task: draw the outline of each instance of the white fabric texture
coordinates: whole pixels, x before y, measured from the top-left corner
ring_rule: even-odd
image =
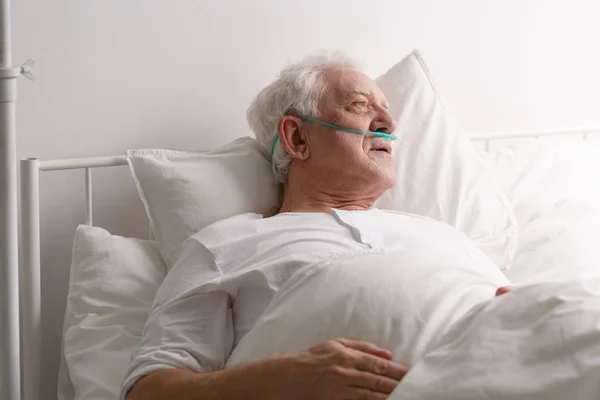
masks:
[[[419,228],[424,237],[428,236],[429,240],[418,240],[408,234],[403,245],[395,246],[389,250],[375,249],[347,255],[299,270],[283,285],[256,324],[234,350],[226,365],[233,366],[276,355],[304,350],[330,339],[342,337],[364,340],[391,351],[394,361],[410,367],[419,360],[456,320],[463,316],[473,307],[494,297],[496,288],[510,284],[498,268],[462,235],[453,235],[431,223],[425,224],[416,223],[409,228]]]
[[[510,270],[505,272],[508,278],[517,285],[550,281],[563,281],[576,278],[587,272],[600,271],[600,253],[597,248],[600,241],[600,202],[596,205],[584,205],[568,202],[555,207],[550,211],[537,216],[534,220],[520,227],[520,242]]]
[[[468,316],[458,321],[438,344],[414,366],[390,396],[389,400],[425,400],[434,399],[457,400],[588,400],[600,398],[600,273],[594,273],[566,282],[542,283],[520,288],[515,292],[507,294],[474,308]]]
[[[373,209],[364,211],[346,211],[334,210],[330,213],[283,213],[267,219],[257,214],[245,214],[215,223],[185,241],[180,259],[169,273],[158,293],[140,345],[136,351],[123,386],[122,395],[141,377],[153,371],[168,368],[184,368],[196,371],[211,371],[223,368],[231,351],[249,332],[277,292],[295,272],[304,267],[357,252],[393,249],[410,253],[411,249],[440,258],[441,266],[417,271],[423,265],[416,260],[405,265],[399,260],[396,265],[398,272],[405,266],[424,279],[420,288],[434,287],[455,295],[452,301],[465,302],[461,307],[468,308],[472,298],[493,296],[496,287],[509,283],[496,266],[462,234],[448,225],[423,217]],[[398,273],[394,282],[400,299],[404,290]],[[331,312],[326,298],[319,299],[314,311],[321,307]],[[438,321],[448,318],[443,307],[432,305],[439,313]],[[467,280],[457,284],[455,291],[448,291],[447,285],[453,285],[458,276]],[[349,286],[330,281],[328,285],[350,290]],[[359,307],[360,298],[357,294],[356,302],[349,302],[347,307]],[[456,267],[464,272],[443,271],[448,266]],[[373,268],[378,268],[376,259],[370,259]],[[381,293],[389,300],[390,291]],[[365,284],[375,283],[365,279]],[[375,293],[379,287],[371,287]],[[392,329],[386,325],[381,329]]]
[[[59,385],[59,398],[78,399],[114,399],[118,395],[122,380],[134,349],[140,342],[143,328],[154,297],[166,274],[166,269],[155,242],[110,235],[105,229],[80,225],[76,233],[73,248],[69,287],[64,323],[63,342],[64,359],[73,388],[66,388],[64,384]]]
[[[196,153],[167,150],[129,150],[127,154],[129,165],[138,189],[139,194],[148,214],[155,239],[159,246],[168,269],[175,263],[179,255],[182,243],[190,236],[212,223],[235,215],[250,212],[265,214],[272,212],[277,209],[280,202],[280,190],[274,179],[270,163],[261,152],[255,139],[246,137],[214,150]]]
[[[526,224],[533,221],[539,216],[546,215],[565,203],[582,204],[600,204],[600,142],[576,140],[554,140],[548,139],[540,140],[530,139],[520,140],[516,144],[485,154],[486,161],[494,172],[501,184],[511,204],[514,208],[518,224]]]
[[[234,345],[250,330],[277,290],[295,270],[341,252],[368,248],[355,237],[356,233],[338,219],[337,214],[315,213],[283,213],[267,219],[258,214],[243,214],[215,223],[189,238],[183,245],[180,259],[169,273],[158,293],[148,320],[141,345],[136,350],[123,387],[123,394],[142,376],[156,370],[174,367],[206,372],[222,369]]]
[[[519,140],[507,147],[483,155],[498,178],[516,212],[519,228],[519,243],[510,270],[504,271],[511,281],[516,284],[573,279],[587,272],[600,271],[600,254],[597,250],[597,245],[600,241],[600,174],[600,142],[578,140],[556,139],[530,140]]]
[[[384,194],[375,205],[379,208],[395,210],[422,215],[450,224],[466,234],[501,268],[507,268],[514,253],[517,241],[517,226],[514,213],[502,189],[493,174],[486,168],[474,147],[437,91],[430,74],[419,53],[415,50],[375,81],[385,94],[390,104],[390,111],[397,121],[395,134],[399,137],[393,144],[393,152],[397,174],[396,186]]]
[[[529,399],[533,400],[600,399],[600,256],[596,247],[600,242],[600,178],[596,173],[600,168],[600,155],[596,142],[540,140],[520,140],[509,147],[483,155],[495,172],[516,212],[519,228],[519,243],[510,270],[504,272],[520,289],[473,310],[469,316],[458,322],[435,348],[416,364],[389,400],[428,399],[492,400]]]

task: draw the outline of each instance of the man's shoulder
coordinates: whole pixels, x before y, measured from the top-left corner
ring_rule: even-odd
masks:
[[[201,248],[210,253],[215,263],[219,266],[221,273],[225,272],[232,265],[236,265],[244,251],[252,247],[256,240],[256,235],[260,230],[259,224],[265,220],[261,214],[249,213],[245,213],[220,220],[210,225],[191,236],[186,241],[189,248]]]
[[[426,216],[395,210],[383,209],[373,209],[378,212],[388,216],[393,216],[406,218],[411,219],[417,219],[431,221],[435,221],[431,218]]]
[[[381,213],[388,218],[388,221],[393,224],[397,222],[396,218],[397,219],[402,219],[406,221],[410,221],[412,223],[429,225],[442,227],[446,228],[451,226],[447,223],[431,217],[423,215],[394,210],[381,210],[377,209],[377,211]]]
[[[207,226],[204,230],[215,229],[225,229],[231,227],[248,224],[251,224],[256,221],[264,219],[264,216],[262,214],[254,213],[243,213],[219,220]]]
[[[428,227],[432,229],[437,229],[456,232],[458,230],[449,223],[428,216],[400,211],[394,210],[378,210],[378,211],[388,217],[387,220],[390,224],[395,224],[401,219],[414,225],[418,225],[420,227]]]
[[[219,220],[207,226],[190,237],[192,239],[200,242],[206,245],[207,244],[218,242],[242,235],[247,235],[249,230],[252,231],[257,222],[263,220],[263,215],[255,213],[244,213]]]

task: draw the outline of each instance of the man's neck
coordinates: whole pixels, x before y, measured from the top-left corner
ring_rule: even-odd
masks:
[[[350,210],[365,210],[371,208],[375,199],[369,198],[359,199],[349,193],[345,195],[339,193],[325,193],[314,190],[311,185],[304,185],[297,187],[290,185],[286,185],[280,213],[289,212],[322,212],[326,213],[331,211],[331,209]]]

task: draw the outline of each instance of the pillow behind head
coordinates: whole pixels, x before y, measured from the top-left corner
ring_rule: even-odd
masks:
[[[390,105],[390,112],[397,122],[395,134],[399,137],[393,144],[397,181],[395,187],[387,191],[376,203],[376,207],[422,215],[450,224],[468,236],[501,268],[507,268],[516,248],[517,227],[514,211],[494,175],[486,169],[470,140],[464,133],[438,93],[428,70],[418,51],[415,50],[375,81],[386,96]]]
[[[181,246],[186,239],[214,222],[242,213],[251,213],[267,214],[276,212],[280,203],[280,189],[274,178],[271,164],[262,153],[256,140],[246,136],[217,149],[204,152],[187,152],[168,150],[129,150],[127,154],[128,162],[151,224],[152,230],[166,264],[170,269],[179,256]]]

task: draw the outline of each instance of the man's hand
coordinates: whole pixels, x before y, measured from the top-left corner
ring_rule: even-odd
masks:
[[[281,367],[276,374],[280,384],[278,388],[282,398],[293,400],[298,399],[330,400],[339,399],[382,400],[387,398],[407,372],[407,368],[391,361],[391,353],[367,342],[345,339],[334,339],[313,347],[306,351],[285,356],[281,358]]]
[[[336,338],[302,352],[260,360],[228,369],[205,373],[200,373],[179,369],[167,369],[154,372],[139,380],[130,391],[127,400],[184,400],[278,400],[282,399],[291,400],[385,400],[407,372],[407,368],[391,362],[391,353],[367,342]]]

